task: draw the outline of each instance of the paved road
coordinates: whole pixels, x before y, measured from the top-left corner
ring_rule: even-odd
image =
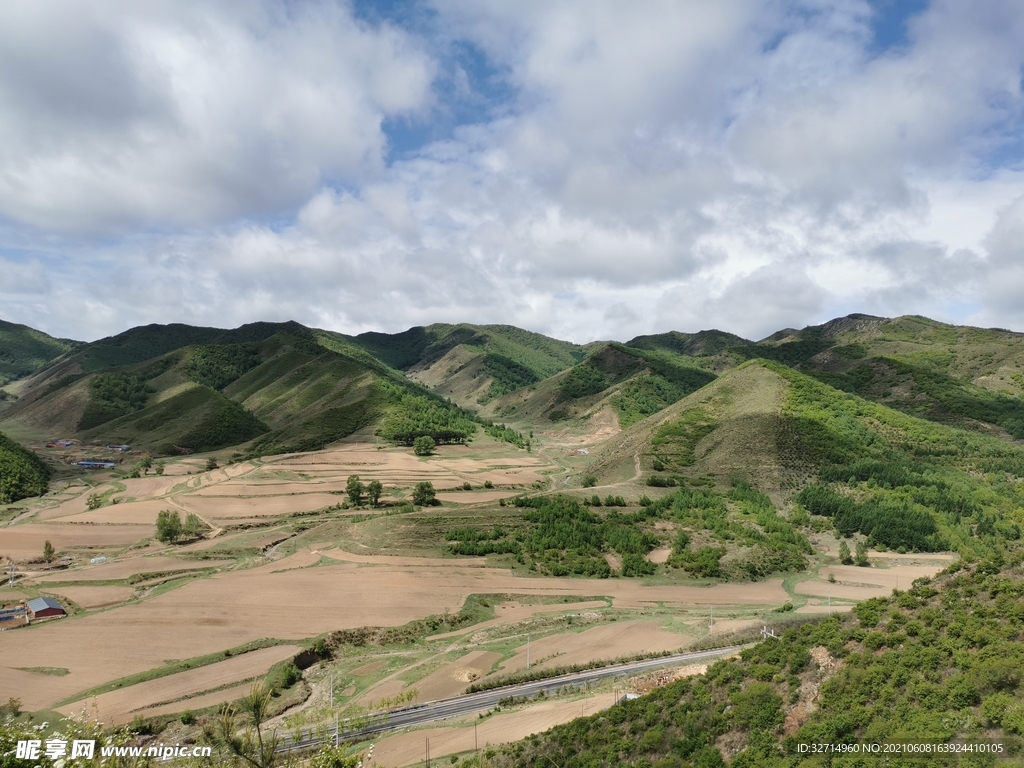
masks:
[[[336,735],[334,727],[329,729],[326,738],[332,740],[336,737],[340,741],[356,739],[391,730],[430,722],[493,708],[502,699],[509,697],[531,697],[543,691],[548,695],[567,685],[581,685],[591,682],[666,667],[709,661],[733,654],[744,646],[733,646],[706,651],[691,652],[598,668],[500,688],[388,711],[375,716],[355,729],[348,730],[344,721],[340,726]],[[279,749],[285,751],[314,748],[325,739],[316,737],[294,741],[289,736]]]

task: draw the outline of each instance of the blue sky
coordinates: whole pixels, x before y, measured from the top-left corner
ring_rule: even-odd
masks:
[[[0,37],[0,318],[87,340],[153,321],[223,326],[285,318],[346,332],[399,329],[432,322],[506,322],[577,341],[716,327],[754,338],[854,311],[890,316],[917,313],[948,321],[1024,329],[1024,130],[1024,9],[1016,2],[801,0],[506,2],[499,0],[236,2],[78,3],[67,1],[9,7]]]

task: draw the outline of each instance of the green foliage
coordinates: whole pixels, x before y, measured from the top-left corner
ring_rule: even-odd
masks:
[[[608,381],[605,375],[588,362],[574,366],[562,380],[559,386],[559,399],[564,400],[574,399],[596,394],[604,390],[608,385]]]
[[[55,550],[50,540],[45,540],[43,548],[43,558],[46,563],[51,563],[55,556]]]
[[[704,674],[658,688],[647,695],[557,727],[539,736],[504,747],[491,763],[497,768],[548,764],[548,760],[559,765],[726,765],[718,745],[727,745],[732,766],[871,765],[880,758],[829,758],[800,751],[799,744],[1003,742],[1006,749],[1016,750],[1019,741],[1011,737],[1024,730],[1024,704],[1020,671],[1024,657],[1024,582],[1017,567],[1010,573],[968,569],[943,578],[937,589],[923,581],[891,598],[866,601],[857,607],[855,616],[788,621],[781,633],[741,652],[739,659],[718,661]],[[883,759],[894,765],[1000,765],[984,753],[964,762],[963,755],[902,758],[898,753]],[[800,717],[783,731],[787,714],[799,706]],[[806,710],[801,702],[816,694],[814,710]],[[833,659],[819,667],[824,655]]]
[[[238,403],[224,398],[220,405],[211,416],[195,426],[179,438],[178,445],[196,452],[216,449],[245,442],[269,431],[269,427]]]
[[[413,439],[413,444],[414,454],[418,456],[428,456],[432,454],[436,446],[434,439],[428,435],[422,435]]]
[[[395,443],[412,446],[417,437],[430,436],[437,444],[461,443],[474,434],[477,427],[472,415],[452,404],[424,391],[420,393],[382,380],[376,385],[387,407],[387,412],[377,434]]]
[[[670,495],[651,502],[645,509],[650,516],[673,521],[684,529],[677,535],[673,551],[668,560],[669,566],[680,568],[697,577],[727,577],[735,579],[760,579],[773,573],[803,570],[807,565],[806,555],[813,551],[809,541],[787,520],[780,516],[768,496],[742,481],[736,481],[725,497],[714,490],[682,488]],[[727,545],[744,547],[744,556],[732,559],[727,568],[723,568],[720,561],[727,552]],[[695,550],[690,548],[692,534],[699,531],[710,542]]]
[[[845,565],[853,564],[853,559],[848,544],[844,541],[840,541],[839,546],[839,558],[841,563]]]
[[[530,439],[526,437],[521,433],[503,424],[491,424],[485,427],[486,434],[498,440],[515,445],[520,448],[528,448],[531,443]]]
[[[412,494],[413,503],[419,506],[426,506],[434,503],[436,495],[436,490],[430,481],[419,481],[415,487]]]
[[[166,543],[175,543],[183,536],[183,527],[179,512],[175,510],[163,510],[158,512],[156,523],[156,534],[159,541]]]
[[[261,364],[263,360],[257,344],[253,343],[237,344],[200,345],[194,348],[182,369],[191,380],[216,390],[221,390],[239,378],[248,371]]]
[[[210,528],[196,514],[189,512],[186,517],[181,529],[181,535],[187,539],[195,539],[200,537],[206,531]]]
[[[597,486],[597,478],[592,475],[586,475],[582,481],[582,488],[589,488]]]
[[[79,348],[82,343],[64,339],[57,339],[29,327],[0,320],[0,385],[29,375],[41,369],[61,355]]]
[[[651,445],[657,456],[657,460],[665,466],[681,468],[691,466],[695,461],[695,449],[698,442],[717,428],[718,423],[714,416],[703,408],[694,408],[684,412],[677,419],[666,422],[659,427],[652,438]]]
[[[219,467],[218,463],[215,458],[211,456],[207,460],[205,466],[205,471],[212,471],[218,469]]]
[[[87,498],[87,509],[92,510],[99,509],[103,504],[103,498],[101,494],[97,493],[92,493]]]
[[[374,479],[367,484],[366,489],[368,500],[371,507],[376,507],[383,492],[383,484],[378,480]]]
[[[714,374],[669,353],[634,350],[629,350],[633,354],[637,355],[649,372],[635,376],[624,383],[616,396],[611,399],[612,406],[617,410],[621,427],[626,428],[674,403],[711,382],[716,378]],[[618,349],[625,351],[625,346]]]
[[[0,504],[7,504],[27,497],[44,495],[47,491],[50,471],[39,456],[0,433]]]
[[[132,374],[115,371],[97,374],[90,384],[90,398],[78,425],[78,430],[87,430],[121,416],[141,410],[145,407],[149,395],[155,391],[141,374]]]
[[[839,391],[778,365],[772,368],[791,383],[785,407],[791,429],[781,437],[780,451],[818,471],[819,481],[806,487],[796,498],[810,513],[832,517],[838,535],[864,534],[868,545],[883,545],[891,549],[934,551],[952,548],[969,557],[985,556],[1020,536],[1021,518],[1013,511],[1024,507],[1024,497],[1018,484],[1006,480],[1017,470],[1024,471],[1024,449],[994,438],[921,420]]]
[[[347,478],[346,487],[346,492],[351,503],[356,506],[360,505],[365,488],[357,475],[352,475]]]
[[[482,363],[493,380],[484,397],[480,399],[482,405],[496,398],[540,381],[540,377],[530,368],[502,355],[490,353],[484,356]]]

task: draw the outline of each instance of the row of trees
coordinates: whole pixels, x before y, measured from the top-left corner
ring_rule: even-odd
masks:
[[[380,481],[375,479],[364,485],[357,474],[348,477],[346,485],[346,492],[351,503],[355,506],[361,506],[365,495],[367,501],[371,507],[377,508],[384,489]],[[414,505],[427,506],[435,503],[436,491],[433,485],[428,481],[421,481],[414,487],[412,497]]]
[[[175,543],[197,539],[209,528],[195,513],[188,513],[183,523],[178,510],[163,510],[158,513],[156,524],[158,540],[165,543]]]

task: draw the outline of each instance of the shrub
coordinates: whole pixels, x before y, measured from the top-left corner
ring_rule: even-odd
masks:
[[[421,506],[431,505],[435,501],[436,491],[430,481],[421,481],[415,486],[412,497],[414,504]]]
[[[163,510],[158,513],[156,524],[157,534],[158,540],[165,543],[174,543],[183,535],[183,526],[179,513],[175,510]]]
[[[595,487],[597,484],[597,478],[592,475],[588,475],[583,478],[582,484],[582,488],[588,488]]]
[[[427,456],[432,454],[436,446],[434,439],[428,435],[422,435],[415,438],[413,444],[414,454],[418,456]]]

